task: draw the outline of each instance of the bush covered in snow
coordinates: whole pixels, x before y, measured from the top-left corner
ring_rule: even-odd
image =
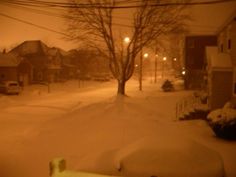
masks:
[[[217,109],[213,111],[208,114],[207,118],[211,127],[217,136],[222,138],[229,139],[236,139],[236,110],[228,101],[222,109]]]
[[[166,79],[162,86],[163,91],[172,91],[174,89],[173,84],[171,81],[167,80]]]

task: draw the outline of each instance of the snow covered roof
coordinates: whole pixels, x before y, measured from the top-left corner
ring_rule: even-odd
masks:
[[[206,55],[208,63],[209,70],[210,69],[232,69],[232,63],[230,55],[226,53],[220,53],[218,52],[218,48],[216,47],[208,47],[210,46],[206,47]]]
[[[11,54],[6,54],[0,53],[0,67],[14,67],[18,66],[21,60],[20,58],[15,56]]]
[[[26,41],[14,48],[9,52],[11,53],[22,56],[33,54],[46,54],[48,50],[48,48],[42,41],[38,40],[34,40],[30,41]]]

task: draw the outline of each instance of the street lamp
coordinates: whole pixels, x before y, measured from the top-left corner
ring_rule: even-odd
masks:
[[[124,42],[128,44],[130,42],[130,38],[129,37],[125,37],[124,40]]]
[[[148,56],[148,53],[146,53],[142,56],[144,56],[144,58],[148,58],[149,54]]]
[[[157,80],[157,64],[158,54],[156,54],[155,57],[155,74],[154,78],[155,76],[154,81],[156,84]]]
[[[162,68],[162,79],[164,75],[164,63],[167,59],[167,57],[163,57]]]

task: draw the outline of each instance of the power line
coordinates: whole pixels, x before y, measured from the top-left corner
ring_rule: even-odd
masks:
[[[69,35],[65,33],[54,30],[47,27],[46,27],[32,23],[21,19],[10,16],[3,13],[0,13],[0,16],[2,16],[16,21],[30,25],[35,27],[40,28],[44,30],[45,30],[56,33],[62,35],[69,37]]]
[[[33,8],[22,5],[11,4],[10,2],[10,4],[6,2],[4,2],[1,4],[0,5],[4,5],[5,6],[14,8],[19,9],[24,9],[33,13],[38,14],[46,15],[60,18],[68,19],[72,18],[68,15],[64,15],[57,13],[44,10]],[[128,19],[125,17],[112,16],[114,17],[112,18],[119,19],[129,21],[133,20],[132,19]]]
[[[146,6],[144,5],[131,5],[117,6],[113,6],[108,4],[98,3],[85,4],[81,3],[80,4],[70,3],[53,2],[39,1],[38,0],[34,1],[15,0],[14,2],[7,0],[3,0],[3,1],[17,4],[22,5],[33,6],[42,7],[42,6],[46,7],[50,7],[69,8],[99,8],[118,9],[123,9],[138,8]],[[182,5],[186,6],[203,5],[207,5],[223,3],[230,2],[236,2],[236,0],[216,0],[212,1],[207,1],[189,2],[183,2],[165,3],[155,3],[155,1],[148,1],[153,3],[149,4],[147,5],[151,7],[172,6],[177,6]]]
[[[64,19],[70,19],[71,17],[67,15],[63,15],[47,11],[43,10],[35,9],[27,7],[14,5],[11,4],[10,6],[15,8],[22,9],[26,9],[26,10],[36,14],[40,14],[50,16],[59,18]],[[118,26],[126,27],[128,28],[132,28],[133,26],[123,24],[117,23],[113,23],[113,25]],[[126,18],[122,18],[120,17],[122,20]],[[120,18],[118,17],[113,17],[116,18]],[[4,5],[2,4],[0,4],[0,5]]]
[[[51,29],[47,27],[35,24],[31,22],[27,21],[17,18],[7,15],[3,13],[0,13],[1,16],[17,21],[23,23],[36,27],[42,29],[52,32],[62,35],[66,36],[70,36],[68,34]],[[18,6],[18,8],[24,8],[30,10],[34,13],[46,15],[62,18],[66,19],[71,18],[68,16],[64,16],[59,14],[55,14],[51,12],[37,9],[33,9],[28,7],[24,7],[28,5],[17,5],[13,3],[11,3],[7,0],[3,0],[3,2],[9,3],[14,6]],[[202,3],[206,4],[210,3],[210,4],[218,2],[218,3],[234,1],[236,0],[226,0],[224,1],[219,1],[201,2]],[[121,24],[114,23],[113,25],[121,26],[125,27],[132,28],[133,26]],[[23,2],[30,2],[28,1],[20,1]],[[131,2],[136,2],[134,1],[128,1]],[[199,2],[194,2],[197,3],[201,3]],[[137,7],[141,7],[139,6],[134,6]],[[38,1],[36,2],[40,2],[42,1]],[[173,4],[172,2],[171,4]],[[176,4],[175,2],[174,4]],[[129,5],[128,7],[130,7]],[[192,26],[191,24],[190,26]]]

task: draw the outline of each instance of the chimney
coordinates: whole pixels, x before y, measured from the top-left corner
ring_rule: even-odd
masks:
[[[6,54],[6,49],[4,48],[2,52],[4,54]]]

